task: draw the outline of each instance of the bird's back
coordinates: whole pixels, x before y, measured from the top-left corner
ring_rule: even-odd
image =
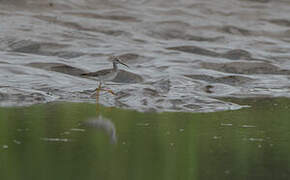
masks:
[[[113,71],[110,69],[106,69],[102,70],[96,72],[92,72],[80,74],[83,76],[91,76],[96,77],[105,76],[105,75],[110,73]]]
[[[98,72],[93,72],[85,73],[81,74],[81,76],[92,77],[96,78],[100,80],[108,81],[114,79],[116,77],[117,73],[118,72],[115,72],[111,69],[103,69],[105,70],[96,71]]]

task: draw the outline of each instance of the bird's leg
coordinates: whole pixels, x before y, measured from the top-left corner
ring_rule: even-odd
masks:
[[[112,94],[112,95],[116,95],[113,91],[109,89],[101,88],[101,81],[98,87],[98,88],[95,89],[95,90],[97,94],[98,97],[99,95],[100,90],[101,91],[105,91]]]
[[[96,88],[96,103],[98,104],[99,97],[99,93],[101,89],[101,83],[100,81],[99,86],[100,87]]]
[[[105,89],[101,88],[100,90],[105,91],[112,94],[112,95],[116,95],[113,91],[109,89]]]
[[[96,91],[101,90],[101,82],[100,82],[98,87],[93,91]]]

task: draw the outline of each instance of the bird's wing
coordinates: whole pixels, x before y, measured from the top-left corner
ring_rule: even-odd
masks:
[[[104,69],[106,70],[101,70],[96,72],[92,72],[80,74],[83,76],[91,76],[95,77],[104,76],[111,72],[111,69]]]

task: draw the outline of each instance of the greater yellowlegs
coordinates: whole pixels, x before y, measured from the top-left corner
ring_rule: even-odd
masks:
[[[82,76],[85,76],[94,78],[98,80],[99,82],[99,87],[95,90],[97,91],[97,95],[98,97],[98,92],[101,90],[109,92],[112,94],[114,94],[114,92],[112,90],[104,89],[101,88],[102,83],[104,83],[106,81],[110,81],[114,79],[117,76],[118,72],[118,68],[117,64],[121,64],[129,68],[129,66],[122,62],[120,58],[116,56],[110,56],[108,60],[113,62],[113,68],[111,69],[106,69],[95,72],[91,72],[82,74]]]

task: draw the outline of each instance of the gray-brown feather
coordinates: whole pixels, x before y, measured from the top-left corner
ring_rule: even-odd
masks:
[[[116,77],[117,73],[117,71],[115,71],[112,69],[103,69],[105,70],[101,70],[96,72],[92,72],[81,74],[83,76],[96,78],[102,81],[108,81],[112,80]]]
[[[104,76],[110,73],[112,73],[112,69],[106,69],[102,70],[96,72],[92,72],[80,74],[83,76],[90,76],[97,77]]]

